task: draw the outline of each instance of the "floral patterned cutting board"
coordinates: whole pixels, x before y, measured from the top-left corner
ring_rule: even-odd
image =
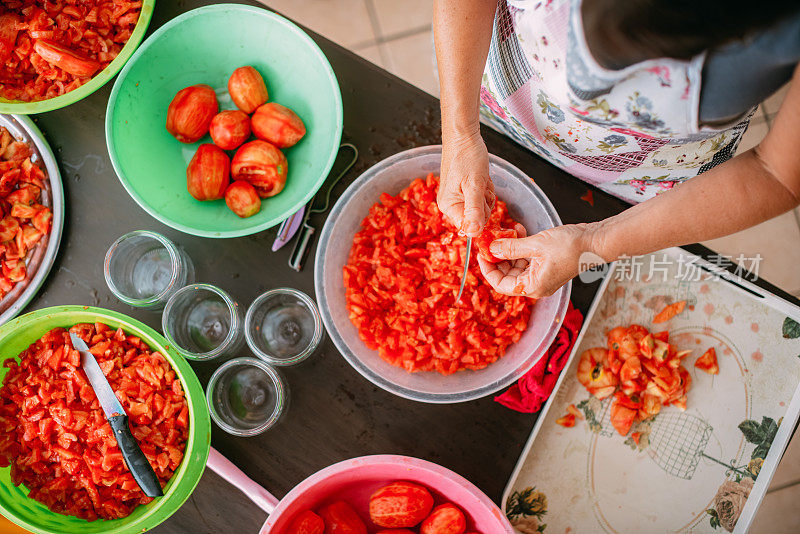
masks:
[[[521,534],[539,532],[578,533],[709,532],[746,532],[764,495],[800,414],[800,309],[679,249],[671,249],[655,254],[613,264],[589,312],[571,358],[537,424],[506,489],[504,511]],[[683,362],[693,379],[686,412],[670,405],[648,420],[636,423],[630,433],[639,432],[639,443],[616,432],[609,419],[610,398],[601,401],[591,396],[575,377],[581,352],[606,344],[606,333],[612,328],[636,323],[655,331],[670,330],[670,342],[693,351]],[[653,325],[652,318],[667,304],[686,299],[686,310],[665,324]],[[711,346],[717,351],[720,371],[710,376],[692,365]],[[556,419],[566,414],[571,403],[586,417],[570,429],[555,424]]]

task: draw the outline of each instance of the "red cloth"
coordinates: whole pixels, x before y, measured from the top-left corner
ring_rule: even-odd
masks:
[[[554,341],[549,348],[546,355],[539,360],[534,367],[505,392],[495,397],[495,401],[513,410],[525,413],[536,413],[549,397],[553,390],[559,375],[566,363],[575,343],[577,335],[583,323],[583,317],[580,311],[574,308],[570,302],[562,325]]]

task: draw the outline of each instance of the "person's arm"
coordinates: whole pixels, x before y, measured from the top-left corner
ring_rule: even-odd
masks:
[[[480,134],[478,105],[482,75],[487,58],[497,0],[435,0],[433,21],[441,100],[443,152],[440,187],[437,202],[444,215],[467,235],[476,236],[487,222],[494,201],[493,187],[489,178],[488,153]]]
[[[772,128],[760,145],[676,187],[610,218],[597,223],[561,226],[527,238],[498,240],[490,246],[496,256],[506,259],[529,259],[531,264],[516,262],[516,270],[507,261],[496,267],[483,261],[480,265],[488,281],[500,292],[541,297],[549,295],[579,273],[579,258],[583,252],[592,252],[606,261],[612,261],[622,256],[632,256],[719,237],[747,228],[781,214],[800,204],[800,67],[798,67],[786,97]]]

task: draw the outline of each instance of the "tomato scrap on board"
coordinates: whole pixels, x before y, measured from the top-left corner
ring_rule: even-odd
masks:
[[[715,375],[719,373],[719,368],[718,361],[715,349],[711,347],[700,357],[695,361],[694,366],[699,369],[709,374]]]
[[[634,324],[628,327],[616,327],[607,333],[607,347],[590,348],[581,354],[577,369],[577,379],[590,393],[600,400],[614,396],[610,410],[611,425],[622,435],[627,435],[634,423],[648,419],[658,414],[663,406],[672,405],[684,411],[687,405],[687,393],[691,386],[691,377],[682,362],[692,352],[688,350],[679,351],[669,340],[668,331],[652,333],[642,326]]]
[[[660,312],[655,316],[652,322],[656,324],[666,322],[681,313],[682,313],[686,305],[686,301],[682,300],[668,305]]]
[[[139,19],[142,1],[114,0],[71,0],[67,2],[36,0],[3,0],[3,11],[0,15],[0,62],[4,65],[0,71],[0,97],[10,100],[39,101],[62,95],[83,85],[115,59],[131,35]]]
[[[81,367],[80,354],[72,346],[68,332],[74,332],[86,342],[128,415],[132,432],[163,486],[168,482],[182,461],[189,428],[188,406],[179,378],[161,353],[153,351],[142,339],[101,323],[75,325],[68,330],[57,328],[48,332],[19,355],[19,360],[10,357],[2,363],[8,369],[0,389],[0,467],[11,466],[11,480],[16,485],[23,485],[30,491],[28,496],[44,504],[52,511],[88,520],[121,518],[129,515],[137,506],[152,501],[140,489],[126,465],[111,428]]]
[[[464,293],[456,303],[466,252],[466,240],[438,209],[436,201],[439,178],[431,173],[425,179],[418,178],[396,196],[383,193],[379,201],[371,207],[354,239],[348,261],[343,271],[349,317],[366,345],[379,353],[384,360],[409,372],[432,371],[450,374],[462,369],[482,369],[503,356],[510,345],[518,341],[527,327],[533,304],[530,298],[505,296],[495,292],[482,276],[475,255],[471,255]],[[509,216],[505,203],[497,201],[489,222],[504,227],[514,227],[515,221]]]

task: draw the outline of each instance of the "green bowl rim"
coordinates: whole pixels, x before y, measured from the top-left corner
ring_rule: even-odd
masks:
[[[33,102],[11,101],[0,100],[0,113],[7,113],[25,115],[52,111],[72,104],[92,94],[103,86],[116,75],[132,55],[142,40],[152,18],[156,0],[143,0],[140,17],[130,37],[116,58],[104,69],[87,83],[72,91],[56,97],[40,101]]]
[[[159,28],[139,47],[125,66],[114,84],[107,106],[105,126],[106,144],[115,173],[125,189],[138,205],[158,221],[184,233],[201,237],[218,238],[231,238],[247,236],[266,230],[281,222],[310,201],[325,181],[336,159],[343,130],[343,109],[341,91],[337,78],[329,61],[317,43],[304,31],[298,26],[284,17],[265,8],[240,4],[215,4],[190,10],[171,20]],[[176,221],[154,209],[139,195],[134,191],[132,186],[122,172],[115,147],[111,141],[112,123],[116,101],[122,85],[128,73],[141,56],[145,54],[150,44],[169,30],[201,12],[224,11],[234,9],[267,17],[289,29],[309,44],[312,51],[316,53],[327,73],[332,86],[337,116],[337,128],[333,135],[337,143],[336,149],[331,151],[323,170],[315,183],[296,206],[288,212],[274,216],[266,221],[243,229],[220,231],[199,230]]]
[[[137,334],[152,348],[158,348],[175,370],[183,385],[189,407],[190,432],[183,460],[167,486],[164,497],[157,498],[155,507],[137,520],[125,525],[117,524],[127,518],[112,520],[97,520],[109,525],[107,533],[126,534],[145,531],[155,527],[176,512],[189,498],[202,477],[211,445],[211,422],[204,391],[194,371],[186,360],[181,357],[156,330],[141,322],[122,313],[97,307],[74,305],[60,305],[37,310],[18,317],[0,327],[0,343],[8,336],[13,335],[17,328],[26,323],[48,316],[64,316],[65,322],[75,324],[89,321],[69,318],[75,315],[90,315],[94,321],[115,323],[127,331]],[[0,511],[7,519],[24,528],[39,534],[53,534],[19,518],[0,501]],[[195,460],[188,457],[199,452],[200,457]]]

